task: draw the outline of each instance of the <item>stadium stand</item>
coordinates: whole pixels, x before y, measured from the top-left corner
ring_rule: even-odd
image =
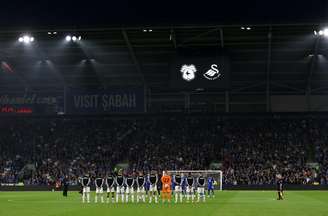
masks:
[[[148,117],[102,118],[98,117],[88,118],[71,117],[61,118],[22,118],[14,122],[12,118],[6,118],[1,121],[0,126],[2,133],[0,144],[0,182],[13,183],[23,182],[27,185],[53,185],[65,175],[69,174],[72,184],[77,184],[78,177],[88,173],[94,176],[98,174],[106,174],[113,170],[116,164],[124,162],[129,164],[128,172],[170,169],[208,169],[213,162],[222,163],[222,169],[224,173],[224,184],[233,185],[257,185],[274,184],[275,174],[283,173],[288,184],[312,184],[316,182],[323,184],[328,184],[328,156],[327,135],[328,125],[324,119],[303,117],[291,118],[259,117],[251,119],[243,117],[201,116],[194,116]]]

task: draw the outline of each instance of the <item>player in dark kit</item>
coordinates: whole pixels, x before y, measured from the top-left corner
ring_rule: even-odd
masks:
[[[110,199],[112,203],[116,202],[115,201],[114,199],[115,197],[115,180],[114,176],[111,175],[106,178],[107,195],[107,203],[109,203]]]
[[[278,196],[277,200],[283,200],[284,198],[284,181],[281,175],[278,175],[277,178],[277,190]]]
[[[68,176],[65,176],[63,180],[62,179],[63,192],[63,196],[66,197],[67,197],[68,193],[68,189],[69,183]]]
[[[214,190],[214,185],[215,181],[213,177],[209,177],[207,181],[208,197],[215,197]]]

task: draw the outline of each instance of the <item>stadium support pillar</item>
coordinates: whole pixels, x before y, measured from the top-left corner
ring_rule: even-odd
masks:
[[[306,99],[307,111],[310,112],[311,112],[312,108],[311,101],[311,88],[308,88],[306,92]]]
[[[148,94],[147,87],[144,83],[144,113],[147,113],[148,109],[148,102],[147,104],[148,96],[147,92]]]
[[[134,62],[135,67],[141,78],[143,83],[145,83],[145,78],[141,68],[141,66],[136,55],[136,53],[129,38],[127,31],[124,29],[123,28],[122,33],[123,37],[128,49],[133,62]]]
[[[271,67],[272,49],[272,28],[270,25],[268,33],[268,49],[267,60],[266,77],[266,110],[267,112],[271,112],[271,90],[270,86],[271,78]]]
[[[229,113],[230,111],[230,92],[229,91],[225,91],[225,112]]]
[[[172,42],[174,48],[176,49],[177,47],[176,37],[174,29],[171,29],[170,38],[170,39]]]
[[[315,41],[314,48],[314,54],[313,54],[310,62],[310,66],[307,79],[306,94],[307,111],[311,111],[312,109],[311,101],[312,85],[312,78],[314,71],[315,73],[315,68],[317,63],[318,57],[318,52],[320,41],[320,37],[317,37]]]
[[[66,104],[67,98],[67,88],[65,85],[64,90],[64,96],[63,94],[64,98],[64,114],[67,114],[67,102]]]
[[[150,88],[145,87],[145,92],[146,90],[145,97],[146,97],[145,100],[145,104],[146,108],[145,106],[145,111],[148,112],[149,110],[150,108],[151,110],[152,103],[151,98],[152,100],[151,96],[152,98],[152,93]]]
[[[225,112],[228,113],[230,112],[230,93],[229,91],[225,91]],[[223,30],[221,27],[219,30],[219,40],[220,38],[219,42],[220,48],[223,49],[225,44],[224,43],[224,37]]]
[[[185,103],[185,112],[190,113],[190,93],[186,92],[184,93]]]

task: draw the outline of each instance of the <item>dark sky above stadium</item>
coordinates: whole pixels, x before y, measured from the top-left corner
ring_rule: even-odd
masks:
[[[305,22],[326,22],[328,19],[328,2],[323,0],[301,0],[297,1],[293,0],[277,0],[273,1],[261,0],[248,1],[192,0],[188,1],[184,0],[148,1],[140,1],[136,0],[132,1],[123,0],[113,1],[71,1],[67,0],[49,1],[17,1],[13,0],[1,2],[0,13],[0,27],[4,28],[19,27],[78,27],[136,25],[161,25],[165,24],[169,25],[180,24],[198,24],[202,23],[211,24],[229,24],[282,23]]]

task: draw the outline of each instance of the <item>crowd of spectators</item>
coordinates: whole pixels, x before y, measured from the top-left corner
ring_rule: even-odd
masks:
[[[88,174],[95,176],[108,174],[119,164],[128,164],[126,172],[141,171],[147,172],[151,170],[208,169],[215,163],[220,165],[223,172],[224,183],[233,185],[250,184],[262,185],[275,183],[277,174],[282,174],[288,184],[328,184],[328,125],[324,119],[300,118],[284,118],[264,117],[260,118],[205,116],[144,116],[142,117],[124,117],[108,118],[104,117],[82,118],[77,117],[63,118],[3,118],[0,122],[0,183],[15,183],[22,182],[27,185],[51,185],[68,174],[72,184],[77,184],[78,177]]]

